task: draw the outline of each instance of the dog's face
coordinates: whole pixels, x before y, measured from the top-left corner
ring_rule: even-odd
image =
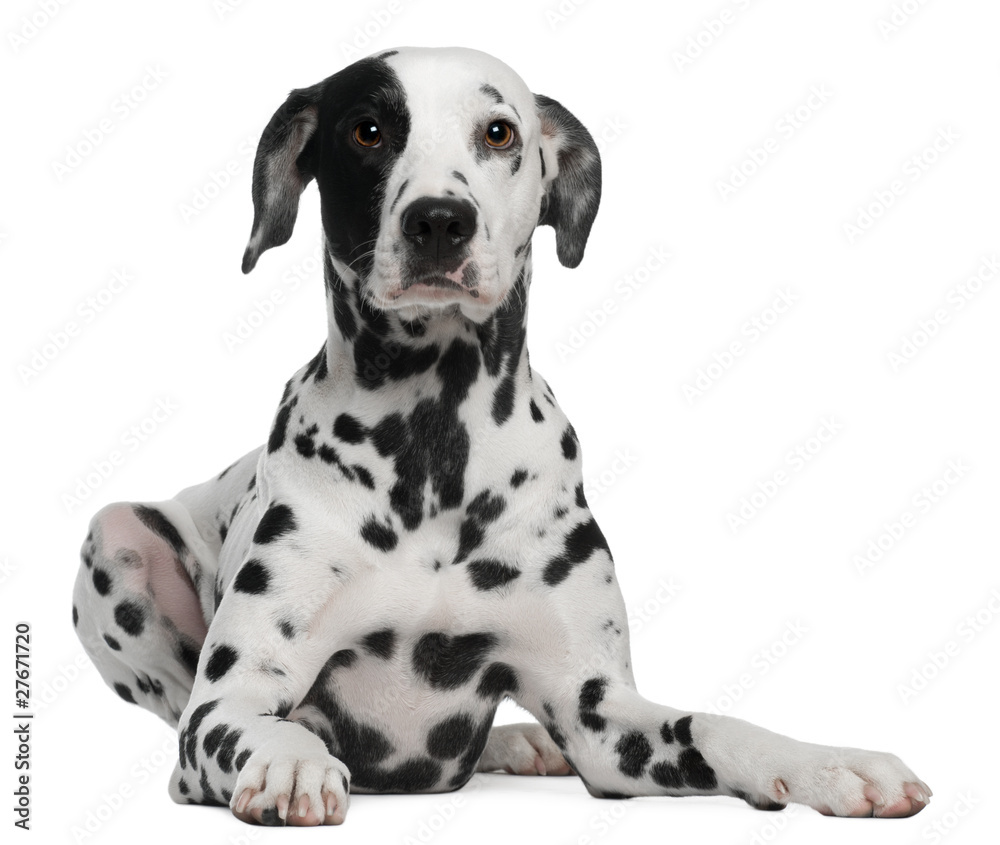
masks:
[[[248,273],[264,250],[290,238],[301,190],[315,177],[320,191],[324,232],[334,269],[378,310],[398,310],[407,318],[455,306],[475,321],[482,321],[505,299],[520,272],[533,229],[541,222],[556,227],[558,258],[567,266],[578,265],[600,200],[600,162],[595,143],[579,122],[557,102],[532,94],[522,80],[501,61],[473,50],[406,48],[359,61],[311,88],[295,90],[272,118],[261,139],[254,168],[254,225],[242,267]]]

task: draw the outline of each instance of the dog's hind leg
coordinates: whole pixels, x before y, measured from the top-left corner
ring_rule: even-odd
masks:
[[[117,503],[103,508],[93,519],[81,552],[82,561],[74,590],[73,621],[82,644],[106,683],[124,700],[146,708],[175,727],[187,703],[207,627],[202,601],[213,594],[214,553],[204,545],[185,508],[175,501],[152,504]]]

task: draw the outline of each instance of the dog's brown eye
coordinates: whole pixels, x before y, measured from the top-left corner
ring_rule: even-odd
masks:
[[[374,147],[379,145],[381,141],[381,133],[378,126],[373,121],[368,120],[360,122],[355,128],[353,134],[355,140],[360,146],[367,147]]]
[[[487,128],[485,135],[486,144],[490,147],[496,149],[504,149],[510,146],[514,138],[514,133],[512,128],[506,122],[500,121],[493,121]]]

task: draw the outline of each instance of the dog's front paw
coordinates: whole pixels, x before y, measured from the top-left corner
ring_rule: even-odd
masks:
[[[526,775],[561,775],[572,774],[572,770],[547,732],[541,725],[533,723],[520,723],[494,727],[491,731],[477,770],[481,772],[503,770],[511,774]]]
[[[313,826],[323,824],[339,824],[343,822],[349,805],[349,772],[344,764],[327,753],[324,746],[322,753],[310,743],[308,748],[289,747],[288,743],[266,743],[250,756],[240,772],[230,805],[235,816],[244,822],[271,825]]]
[[[787,773],[774,779],[769,798],[780,803],[793,802],[807,804],[827,816],[898,818],[911,816],[921,811],[929,801],[931,790],[895,755],[849,748],[820,748],[814,753],[790,767]]]

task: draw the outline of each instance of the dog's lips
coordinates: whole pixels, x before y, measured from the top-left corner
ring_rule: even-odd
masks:
[[[467,295],[473,298],[479,298],[479,291],[475,288],[468,287],[444,274],[432,274],[424,276],[405,280],[390,295],[391,299],[396,300],[405,295],[410,298],[433,301],[444,300],[454,300],[456,295],[460,296]]]

